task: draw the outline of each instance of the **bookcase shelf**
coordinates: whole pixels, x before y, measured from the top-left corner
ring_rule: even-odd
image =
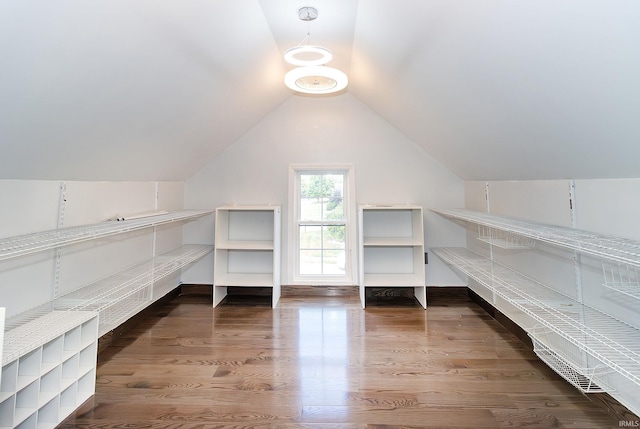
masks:
[[[226,296],[228,286],[251,287],[265,287],[272,288],[272,307],[276,306],[280,297],[280,260],[281,210],[280,206],[227,206],[216,208],[214,264],[214,296],[213,305],[217,306]]]
[[[426,293],[424,269],[424,248],[423,217],[422,208],[418,206],[402,205],[360,205],[359,210],[359,232],[360,252],[359,277],[360,297],[363,308],[366,308],[366,287],[414,287],[414,293],[421,305],[426,308]]]

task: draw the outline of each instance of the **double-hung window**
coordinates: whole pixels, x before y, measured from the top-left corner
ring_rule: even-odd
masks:
[[[352,256],[355,238],[352,203],[353,195],[352,167],[313,167],[299,166],[292,168],[293,193],[292,198],[293,217],[290,246],[294,282],[302,284],[353,284],[353,265]]]

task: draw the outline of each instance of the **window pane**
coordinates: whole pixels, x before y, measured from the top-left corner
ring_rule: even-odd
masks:
[[[300,236],[300,242],[299,249],[322,249],[322,226],[313,226],[301,225],[299,230]]]
[[[334,179],[326,180],[327,175],[319,174],[300,174],[300,189],[301,197],[314,197],[318,198],[331,196],[333,194],[334,184]]]
[[[342,198],[329,197],[323,201],[323,216],[322,220],[344,220],[344,203]]]
[[[313,197],[314,198],[301,198],[300,203],[300,220],[305,221],[317,221],[322,220],[322,206],[323,204],[321,199]]]
[[[323,274],[333,274],[331,275],[341,274],[341,275],[345,274],[345,250],[325,250],[323,253]]]
[[[329,192],[326,196],[332,196],[341,198],[344,197],[344,176],[341,174],[328,174],[324,176],[326,184],[326,187]]]
[[[346,229],[344,225],[331,225],[327,226],[323,226],[323,248],[328,249],[345,249],[345,229]]]
[[[322,250],[300,250],[299,270],[301,275],[305,275],[322,274]]]

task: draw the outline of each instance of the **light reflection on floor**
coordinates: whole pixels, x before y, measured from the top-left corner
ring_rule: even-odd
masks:
[[[350,389],[350,382],[348,374],[349,355],[347,312],[344,308],[311,307],[313,308],[299,308],[298,313],[299,320],[298,327],[298,356],[300,369],[302,374],[312,374],[301,377],[300,382],[300,390],[303,397],[308,398],[312,397],[320,403],[328,405],[337,406],[334,410],[334,417],[340,418],[339,413],[347,414],[347,408],[338,407],[347,405],[348,393]]]

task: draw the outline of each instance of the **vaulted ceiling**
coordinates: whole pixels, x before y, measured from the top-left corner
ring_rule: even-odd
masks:
[[[283,86],[283,75],[290,67],[282,59],[282,52],[300,42],[309,31],[312,43],[330,48],[335,55],[331,65],[349,74],[348,91],[464,180],[640,177],[640,3],[636,0],[405,0],[188,0],[5,0],[0,3],[0,179],[137,180],[183,180],[258,123],[267,114],[291,97],[301,97]],[[311,24],[298,20],[297,9],[313,5],[320,13]]]

